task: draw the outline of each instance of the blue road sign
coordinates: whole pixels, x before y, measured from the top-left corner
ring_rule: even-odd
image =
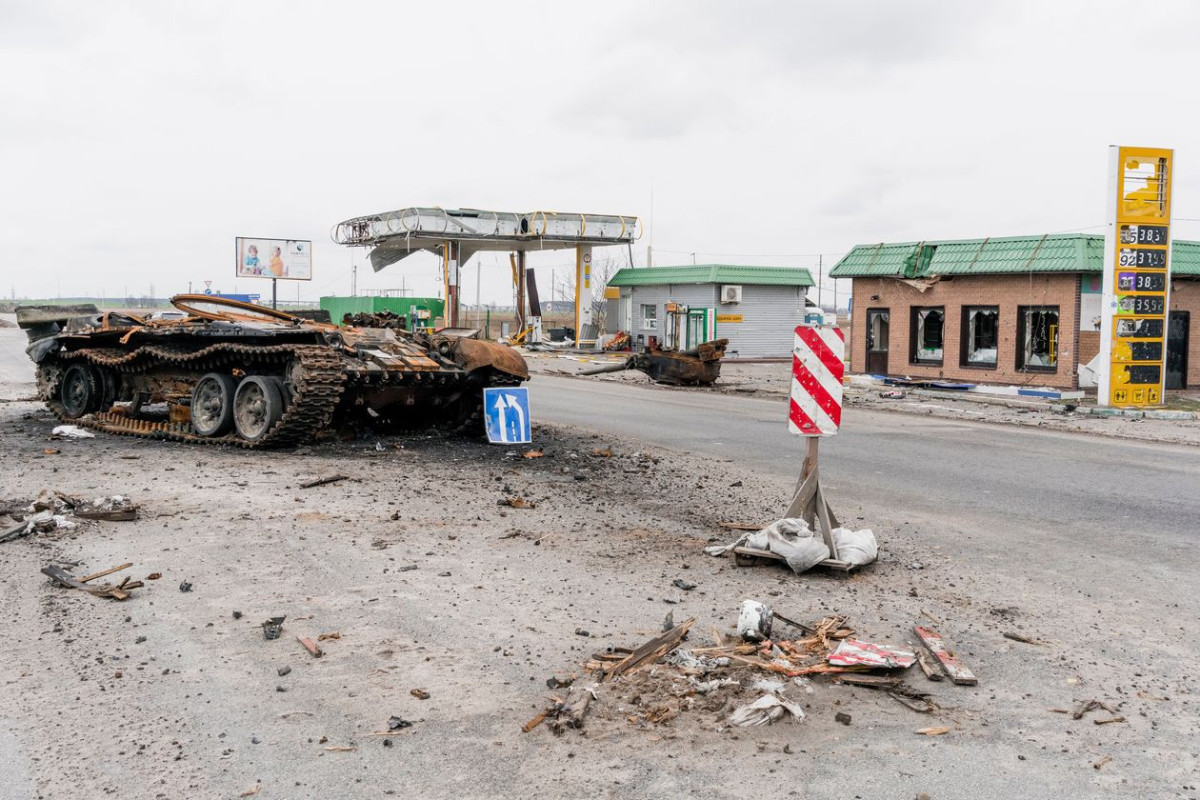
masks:
[[[490,443],[518,444],[531,443],[531,422],[527,388],[484,388],[484,404],[487,436]]]

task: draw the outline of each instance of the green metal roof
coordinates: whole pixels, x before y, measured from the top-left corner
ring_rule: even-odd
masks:
[[[620,269],[608,282],[608,286],[621,287],[682,284],[724,284],[810,287],[815,284],[808,269],[789,267],[768,267],[707,264],[699,265]]]
[[[941,276],[1028,273],[1094,273],[1103,271],[1104,251],[1104,236],[1084,234],[1047,234],[1049,235],[900,243],[886,243],[857,245],[833,267],[831,277],[886,277],[909,278]],[[1200,242],[1174,240],[1172,244],[1172,274],[1200,276]]]

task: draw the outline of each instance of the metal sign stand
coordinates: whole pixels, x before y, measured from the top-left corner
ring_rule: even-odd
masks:
[[[277,279],[272,277],[272,309],[277,309]]]
[[[793,386],[789,418],[791,431],[806,438],[806,452],[799,481],[784,518],[802,518],[812,530],[819,531],[831,555],[819,565],[846,571],[852,570],[855,565],[841,559],[833,534],[839,523],[834,513],[829,507],[820,483],[819,464],[819,442],[822,435],[834,435],[840,425],[844,368],[844,338],[836,327],[803,325],[796,328],[793,368]],[[734,547],[735,556],[765,557],[784,560],[782,556],[750,548]]]
[[[833,529],[840,526],[836,516],[827,503],[820,481],[819,470],[819,445],[820,437],[812,436],[807,438],[807,448],[799,481],[791,502],[784,516],[788,518],[801,517],[813,530],[819,530],[825,543],[829,549],[831,557],[821,562],[821,565],[849,571],[854,566],[840,559],[836,543],[833,536]]]

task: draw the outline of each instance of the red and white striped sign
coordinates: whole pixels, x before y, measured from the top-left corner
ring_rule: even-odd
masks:
[[[793,353],[793,370],[789,414],[789,430],[796,435],[815,436],[836,434],[840,424],[843,400],[844,352],[844,336],[839,328],[831,326],[801,326],[795,328],[795,343]]]

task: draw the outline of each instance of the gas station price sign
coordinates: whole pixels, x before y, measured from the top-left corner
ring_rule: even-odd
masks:
[[[1111,147],[1110,177],[1113,226],[1106,240],[1106,265],[1104,277],[1104,314],[1101,350],[1108,362],[1101,376],[1099,403],[1120,406],[1147,406],[1162,403],[1166,320],[1169,310],[1170,264],[1170,201],[1174,151],[1167,149]]]

